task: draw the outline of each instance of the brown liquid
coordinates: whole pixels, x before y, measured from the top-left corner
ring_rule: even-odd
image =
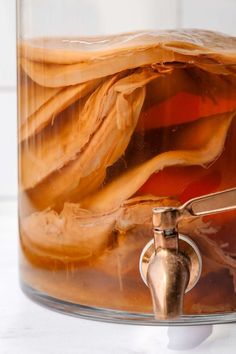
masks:
[[[150,292],[141,279],[139,271],[139,259],[142,249],[152,237],[151,224],[152,206],[157,205],[177,205],[196,196],[222,190],[236,186],[236,120],[233,113],[236,109],[236,81],[234,76],[214,74],[188,64],[181,68],[176,62],[170,73],[154,77],[158,72],[156,68],[147,69],[149,81],[114,99],[114,85],[121,80],[132,86],[136,78],[142,82],[143,78],[139,68],[130,69],[94,82],[86,87],[49,88],[38,85],[21,68],[19,77],[20,115],[19,119],[20,139],[20,223],[21,245],[21,274],[23,282],[56,298],[84,305],[136,312],[152,312]],[[203,273],[197,286],[185,296],[185,313],[210,313],[236,311],[236,251],[234,239],[236,231],[235,212],[226,214],[198,220],[188,226],[188,234],[198,245],[203,256]],[[181,156],[172,164],[173,156],[166,155],[166,162],[154,171],[142,178],[149,169],[143,165],[161,154],[174,151],[191,151],[198,157],[182,164]],[[227,126],[225,134],[218,130]],[[93,120],[92,125],[87,125],[89,120]],[[141,182],[136,182],[139,175]]]

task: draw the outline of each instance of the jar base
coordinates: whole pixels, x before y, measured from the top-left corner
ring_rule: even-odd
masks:
[[[219,324],[236,322],[236,313],[232,312],[223,314],[217,313],[213,315],[192,315],[182,316],[178,320],[164,321],[159,321],[155,320],[153,315],[144,313],[134,313],[101,308],[86,306],[69,302],[52,297],[27,285],[25,282],[21,281],[20,284],[22,290],[28,298],[40,305],[54,311],[68,315],[89,320],[123,324],[143,325],[154,326],[177,326],[196,325]]]

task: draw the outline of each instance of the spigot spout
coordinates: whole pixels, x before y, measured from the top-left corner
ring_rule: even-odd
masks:
[[[181,215],[179,209],[170,207],[164,208],[154,208],[153,213],[154,239],[147,244],[143,250],[140,259],[140,270],[142,278],[150,290],[153,304],[153,309],[154,315],[157,320],[167,320],[176,319],[180,317],[183,311],[183,307],[184,293],[192,289],[195,285],[200,277],[202,264],[200,252],[194,242],[188,237],[178,233],[178,221]]]
[[[151,293],[155,318],[161,320],[178,318],[182,314],[184,294],[188,285],[190,276],[190,261],[187,256],[180,252],[179,251],[179,238],[177,226],[179,216],[179,212],[177,208],[164,208],[154,211],[153,218],[154,232],[155,254],[150,261],[147,271],[147,283],[150,289]]]
[[[188,257],[181,253],[173,250],[165,249],[160,249],[155,254],[149,264],[147,271],[147,283],[150,289],[153,305],[154,317],[159,320],[163,320],[176,319],[182,314],[184,294],[188,285],[190,276],[190,263]]]

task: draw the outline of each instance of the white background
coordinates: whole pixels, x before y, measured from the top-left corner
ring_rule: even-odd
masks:
[[[98,5],[100,18],[104,28],[109,26],[109,16],[106,16],[106,11],[110,11],[112,7],[117,13],[117,18],[121,19],[122,23],[126,22],[128,27],[129,18],[126,18],[124,13],[119,14],[119,4],[124,2],[129,6],[139,5],[139,10],[135,12],[137,28],[145,16],[146,22],[152,27],[199,27],[222,31],[236,35],[236,0],[96,0]],[[1,43],[0,52],[0,117],[1,121],[0,130],[0,198],[16,196],[17,190],[16,175],[17,165],[16,152],[17,148],[16,139],[17,132],[16,127],[16,75],[15,52],[15,0],[0,0],[0,39]],[[77,0],[73,3],[82,4],[86,8],[92,0]],[[86,24],[88,28],[93,21],[86,16]],[[29,3],[46,0],[23,0]],[[97,16],[94,11],[90,16]],[[38,18],[44,15],[39,13]],[[116,27],[114,31],[119,29]]]

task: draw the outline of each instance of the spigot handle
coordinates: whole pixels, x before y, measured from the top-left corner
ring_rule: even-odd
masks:
[[[181,217],[192,216],[201,216],[213,214],[223,212],[229,211],[236,210],[236,188],[226,190],[206,195],[192,199],[184,204],[179,209]]]

